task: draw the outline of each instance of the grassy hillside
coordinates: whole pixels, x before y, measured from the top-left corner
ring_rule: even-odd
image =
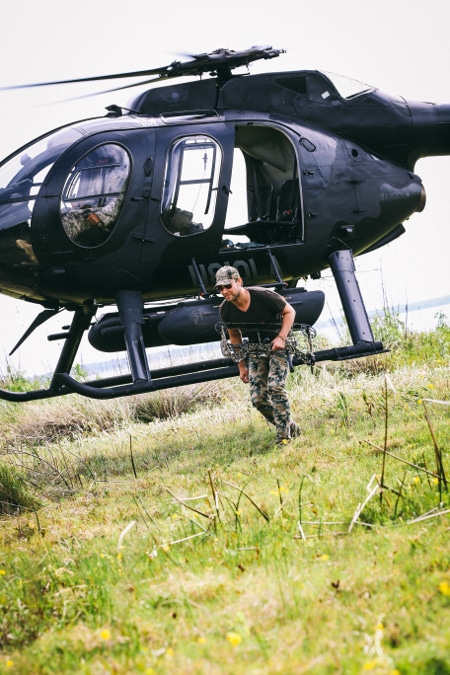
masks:
[[[296,420],[302,425],[303,435],[281,451],[273,445],[273,432],[249,405],[247,388],[236,380],[108,402],[86,400],[75,396],[20,405],[0,402],[0,512],[0,673],[41,674],[263,674],[450,674],[450,502],[448,490],[450,426],[450,329],[442,317],[432,334],[406,334],[394,317],[384,316],[375,328],[393,348],[392,353],[365,360],[322,365],[313,372],[300,367],[290,376],[289,387]]]

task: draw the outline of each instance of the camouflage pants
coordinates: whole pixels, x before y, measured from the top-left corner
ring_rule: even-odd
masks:
[[[288,362],[285,350],[272,351],[267,354],[254,354],[249,356],[249,374],[251,403],[266,419],[270,423],[275,425],[278,438],[290,438],[290,405],[285,387],[288,373]]]

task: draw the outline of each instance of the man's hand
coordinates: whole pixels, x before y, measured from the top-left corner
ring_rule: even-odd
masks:
[[[93,212],[90,212],[88,216],[87,214],[86,221],[86,222],[94,226],[99,226],[103,225],[102,221],[101,220],[97,214]]]
[[[247,368],[244,363],[245,362],[240,362],[239,365],[239,374],[241,381],[245,383],[249,383],[249,373]]]
[[[272,351],[276,351],[285,349],[285,340],[279,335],[274,338],[274,339],[271,344],[271,347]]]

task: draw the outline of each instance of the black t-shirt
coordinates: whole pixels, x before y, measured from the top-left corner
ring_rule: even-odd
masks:
[[[279,332],[281,324],[281,319],[280,314],[286,306],[286,302],[284,298],[277,293],[268,289],[256,287],[247,287],[251,299],[249,309],[245,312],[241,311],[230,302],[224,300],[220,307],[220,317],[227,327],[240,329],[243,335],[248,338],[250,342],[256,341],[258,342],[268,338],[272,340]]]

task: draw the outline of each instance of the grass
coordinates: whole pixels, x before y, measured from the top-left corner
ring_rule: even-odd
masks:
[[[289,382],[292,408],[305,433],[282,452],[273,447],[273,432],[249,405],[247,387],[234,380],[134,399],[97,402],[72,397],[20,406],[0,403],[2,513],[0,540],[0,673],[41,674],[167,673],[253,675],[278,673],[439,675],[450,673],[450,640],[449,453],[449,361],[450,331],[443,320],[430,335],[403,335],[401,348],[387,355],[341,364],[325,364],[313,372],[298,367]]]

